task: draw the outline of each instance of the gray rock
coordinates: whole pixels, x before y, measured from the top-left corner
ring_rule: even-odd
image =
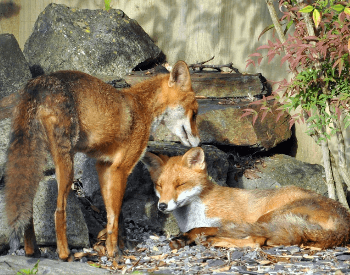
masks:
[[[29,69],[29,66],[22,52],[14,35],[10,34],[0,34],[0,94],[0,100],[4,97],[9,95],[19,90],[32,76]]]
[[[265,189],[278,188],[283,186],[292,185],[298,186],[306,189],[313,190],[323,195],[327,195],[327,188],[324,182],[324,170],[322,166],[315,164],[306,163],[289,156],[280,154],[282,155],[275,155],[272,157],[267,157],[263,159],[264,165],[257,165],[257,169],[254,170],[254,177],[249,179],[243,175],[244,176],[238,178],[238,182],[234,179],[236,178],[235,171],[231,171],[228,175],[228,179],[227,183],[229,186],[247,189]]]
[[[4,198],[3,189],[1,185],[0,186],[0,254],[5,251],[8,250],[8,240],[9,232],[8,230],[6,218],[4,204]]]
[[[85,263],[73,262],[61,262],[61,261],[42,258],[41,257],[38,266],[38,270],[37,275],[50,274],[73,274],[77,275],[81,274],[110,274],[110,271],[104,269],[93,267]],[[39,259],[8,255],[6,256],[0,256],[0,275],[16,274],[22,269],[31,270]]]
[[[46,177],[40,184],[34,200],[34,226],[37,238],[38,245],[56,245],[54,215],[56,209],[57,193],[57,183],[54,177]],[[67,213],[66,217],[67,221],[67,233],[68,243],[70,247],[89,247],[89,236],[87,227],[82,213],[80,208],[80,204],[73,192],[70,193],[67,199]]]
[[[24,53],[32,70],[38,69],[46,73],[55,71],[69,69],[82,71],[100,77],[122,77],[138,65],[146,65],[164,59],[164,55],[142,28],[135,20],[131,19],[121,10],[111,9],[108,12],[104,10],[95,10],[70,8],[64,5],[53,4],[49,4],[37,19],[32,34],[26,42],[24,48]]]
[[[8,119],[0,120],[0,178],[1,180],[4,171],[4,167],[6,160],[6,155],[7,149],[9,142],[9,135],[11,127],[11,120],[10,118],[6,118]]]

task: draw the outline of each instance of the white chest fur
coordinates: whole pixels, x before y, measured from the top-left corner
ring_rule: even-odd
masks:
[[[200,198],[195,198],[191,203],[184,206],[178,208],[173,211],[173,213],[176,219],[181,232],[186,232],[194,228],[203,227],[216,227],[220,226],[220,218],[210,218],[206,217],[205,205],[201,202]]]

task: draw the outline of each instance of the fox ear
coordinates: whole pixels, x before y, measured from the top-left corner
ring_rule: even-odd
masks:
[[[149,152],[146,152],[144,156],[141,160],[149,171],[152,179],[154,183],[156,183],[158,179],[162,168],[164,164],[164,162],[161,158],[156,155]]]
[[[203,149],[199,147],[197,147],[191,149],[184,154],[182,160],[184,165],[188,167],[188,168],[195,169],[205,170],[206,168],[205,157]]]
[[[187,64],[183,61],[178,61],[174,66],[170,74],[169,82],[168,83],[169,87],[178,86],[179,86],[181,90],[186,91],[187,91],[192,88],[191,87],[191,82],[190,73]]]
[[[146,152],[144,156],[141,160],[144,163],[146,167],[150,172],[156,170],[160,169],[164,164],[162,159],[158,156],[152,153],[148,152]]]

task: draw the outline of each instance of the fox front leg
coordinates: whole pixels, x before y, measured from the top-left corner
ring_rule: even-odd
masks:
[[[169,245],[171,249],[178,249],[187,245],[195,244],[209,245],[208,239],[212,237],[216,236],[219,230],[219,228],[215,227],[202,227],[200,228],[195,228],[172,239]]]
[[[108,163],[104,162],[97,162],[97,165],[96,165],[99,176],[99,180],[101,188],[101,192],[103,197],[106,208],[107,214],[107,235],[106,246],[108,257],[114,257],[118,254],[120,254],[118,243],[119,219],[123,198],[125,191],[126,186],[127,178],[129,174],[128,170],[132,169],[124,169],[124,167],[120,166],[116,168],[113,164]]]

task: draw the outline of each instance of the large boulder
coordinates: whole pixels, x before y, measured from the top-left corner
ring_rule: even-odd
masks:
[[[327,196],[328,191],[325,182],[324,168],[320,165],[307,163],[300,161],[290,156],[281,154],[278,154],[271,157],[266,157],[259,161],[255,167],[244,171],[243,175],[236,170],[238,169],[229,169],[227,184],[232,187],[236,187],[246,189],[269,189],[278,188],[289,185],[293,185],[318,192],[323,195]]]
[[[0,94],[0,100],[5,97],[10,95],[15,92],[19,90],[32,76],[29,69],[29,66],[22,52],[14,35],[10,34],[0,34]]]
[[[123,11],[114,9],[108,11],[102,10],[77,9],[57,4],[49,4],[37,19],[32,33],[26,42],[24,48],[24,53],[35,75],[43,72],[48,73],[59,70],[69,69],[82,71],[100,77],[122,77],[137,66],[146,66],[164,59],[164,55],[138,23],[134,20],[129,18]]]

